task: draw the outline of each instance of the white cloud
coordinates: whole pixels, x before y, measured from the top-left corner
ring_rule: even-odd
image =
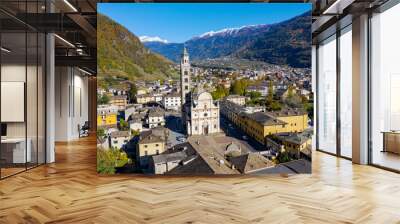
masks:
[[[140,36],[139,38],[141,42],[157,42],[168,43],[168,41],[157,36],[155,37],[144,36]]]

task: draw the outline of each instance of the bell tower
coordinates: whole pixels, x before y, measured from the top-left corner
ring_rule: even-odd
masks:
[[[180,69],[181,73],[180,77],[181,85],[181,101],[182,105],[185,104],[187,95],[190,93],[191,86],[190,75],[190,68],[189,55],[186,49],[186,47],[184,47],[183,53],[181,58]]]

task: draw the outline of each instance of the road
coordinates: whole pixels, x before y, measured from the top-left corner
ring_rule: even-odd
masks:
[[[263,151],[266,148],[262,144],[250,137],[245,133],[238,127],[237,127],[227,119],[221,115],[220,120],[220,127],[223,132],[229,137],[233,137],[241,141],[241,143],[245,145],[251,152]],[[167,146],[168,147],[181,143],[176,139],[179,137],[185,137],[181,121],[181,114],[177,112],[166,112],[166,126],[170,131]],[[246,140],[243,139],[243,136],[247,136]]]
[[[220,120],[220,126],[227,136],[237,138],[235,139],[241,140],[241,143],[247,146],[251,152],[263,151],[266,150],[264,146],[260,143],[249,136],[243,131],[242,130],[227,119],[221,115]],[[247,136],[247,140],[243,140],[243,136]]]
[[[170,130],[169,135],[168,141],[167,142],[167,146],[168,148],[174,145],[181,143],[176,139],[179,137],[185,137],[185,134],[183,133],[183,129],[181,121],[181,117],[180,113],[167,112],[166,115],[166,123],[165,127],[169,129]]]

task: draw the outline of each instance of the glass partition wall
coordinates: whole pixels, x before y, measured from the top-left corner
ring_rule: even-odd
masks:
[[[339,58],[340,77],[339,86],[339,98],[340,104],[339,108],[340,114],[339,113],[340,133],[340,153],[342,157],[352,158],[352,32],[352,28],[350,24],[340,32],[340,39],[339,37],[340,44],[339,53],[340,57]]]
[[[0,103],[1,138],[0,151],[0,179],[4,178],[37,166],[41,164],[45,163],[45,56],[45,35],[32,29],[25,24],[16,22],[11,30],[6,27],[0,27],[0,45],[1,49],[0,64],[1,68],[0,79],[1,84],[0,87],[1,92]],[[0,12],[0,17],[4,18],[8,16]],[[23,8],[23,2],[19,5]],[[14,19],[10,17],[10,22]]]
[[[336,105],[336,93],[337,88],[336,84],[337,80],[336,67],[336,35],[334,35],[319,44],[317,52],[318,56],[318,88],[317,92],[318,98],[317,102],[318,106],[317,116],[318,116],[317,123],[318,127],[317,140],[317,145],[318,149],[324,151],[335,154],[336,153],[337,143]]]
[[[350,159],[352,156],[352,68],[352,30],[351,25],[349,25],[328,38],[320,42],[317,49],[317,133],[317,150]]]
[[[400,20],[400,3],[384,11],[373,15],[371,19],[371,44],[370,48],[371,62],[370,87],[370,138],[371,142],[370,149],[370,163],[382,167],[398,171],[400,171],[400,67],[399,58],[400,46],[399,42],[400,38],[400,33],[398,30],[398,23]]]

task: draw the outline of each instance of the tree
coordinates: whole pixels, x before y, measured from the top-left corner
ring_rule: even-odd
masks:
[[[140,131],[138,130],[131,130],[131,134],[132,136],[136,136],[140,135]]]
[[[303,107],[307,112],[310,119],[313,119],[314,111],[314,107],[313,103],[307,103],[303,105]]]
[[[274,111],[281,110],[282,108],[282,106],[280,102],[274,99],[274,94],[273,85],[272,81],[269,81],[268,94],[266,98],[266,100],[265,104],[267,108],[268,109]]]
[[[100,140],[101,140],[106,136],[105,129],[101,128],[98,128],[96,132],[97,139]]]
[[[246,91],[246,89],[248,85],[247,81],[243,79],[239,80],[235,80],[232,85],[231,89],[231,93],[238,95],[245,95]]]
[[[271,105],[270,106],[270,110],[275,111],[281,110],[282,109],[282,105],[278,102],[277,101],[273,101]]]
[[[125,120],[121,118],[119,124],[121,130],[125,131],[129,129],[129,125],[128,122],[125,121]]]
[[[273,103],[274,99],[274,94],[273,85],[272,81],[269,81],[268,92],[266,103],[267,105],[271,105]]]
[[[291,84],[288,88],[288,93],[287,98],[292,98],[294,95],[294,86],[292,85]]]
[[[251,93],[250,91],[250,99],[252,100],[256,100],[261,97],[261,93],[259,92],[252,91]]]
[[[130,89],[129,90],[128,94],[130,102],[134,102],[136,98],[137,92],[137,88],[135,84],[132,84]]]
[[[100,105],[104,104],[108,104],[110,99],[109,98],[108,96],[104,94],[105,95],[97,95],[97,104]]]
[[[218,85],[215,91],[211,93],[212,96],[214,100],[217,100],[222,98],[228,95],[229,94],[229,90],[227,89],[222,85]]]
[[[116,168],[124,166],[126,164],[131,162],[126,153],[122,151],[119,149],[113,148],[115,149],[106,149],[98,148],[97,151],[97,172],[101,174],[114,174],[116,170]]]
[[[278,163],[283,163],[288,162],[292,160],[290,157],[289,153],[286,151],[282,152],[279,152],[279,153],[276,159],[277,159]]]

